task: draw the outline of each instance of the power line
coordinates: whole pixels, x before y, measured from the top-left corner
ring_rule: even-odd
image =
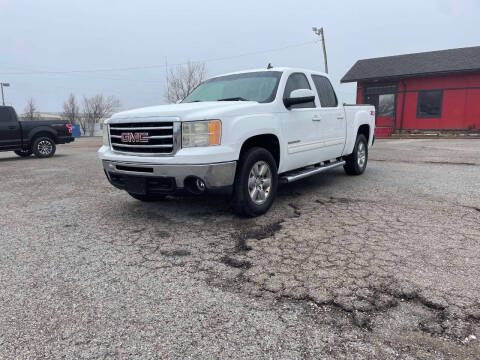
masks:
[[[141,66],[137,66],[118,68],[105,68],[101,69],[79,70],[55,71],[37,71],[13,72],[0,73],[0,75],[40,75],[73,74],[106,72],[125,71],[143,70],[157,68],[163,68],[179,66],[188,64],[188,62],[181,62],[183,63],[169,64],[161,64]],[[228,60],[243,57],[284,50],[303,46],[316,43],[320,40],[315,40],[313,41],[303,42],[282,47],[246,53],[229,56],[205,59],[203,60],[191,61],[194,63],[205,63]],[[138,81],[133,79],[112,79],[110,80],[117,80]]]

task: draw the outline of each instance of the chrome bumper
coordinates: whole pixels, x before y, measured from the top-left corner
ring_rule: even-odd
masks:
[[[185,179],[189,177],[201,178],[209,189],[229,186],[233,185],[235,176],[236,166],[236,161],[210,164],[190,165],[165,165],[137,163],[110,161],[106,160],[102,160],[103,166],[108,177],[109,173],[149,177],[168,177],[175,178],[176,188],[184,188]]]

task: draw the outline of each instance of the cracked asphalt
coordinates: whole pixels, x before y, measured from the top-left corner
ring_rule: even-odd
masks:
[[[340,168],[281,188],[276,203],[267,215],[254,219],[238,218],[229,212],[228,202],[222,198],[171,198],[159,203],[142,203],[109,186],[95,153],[102,139],[79,139],[74,144],[59,146],[56,157],[49,159],[19,159],[12,153],[0,153],[0,359],[103,358],[174,359],[251,358],[288,359],[480,359],[480,140],[414,139],[378,140],[372,150],[365,175],[349,178]]]

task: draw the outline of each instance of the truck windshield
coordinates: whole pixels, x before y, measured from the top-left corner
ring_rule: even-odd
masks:
[[[205,81],[192,91],[192,93],[185,98],[181,103],[186,103],[212,101],[255,101],[261,103],[268,103],[274,100],[278,86],[282,73],[277,71],[266,71],[262,72],[257,72],[237,74],[217,77]]]

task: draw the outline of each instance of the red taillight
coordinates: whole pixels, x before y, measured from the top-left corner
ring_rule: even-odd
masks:
[[[72,134],[72,124],[66,124],[66,126],[68,130],[69,133]]]
[[[375,116],[375,111],[371,111],[370,114],[371,116]]]

